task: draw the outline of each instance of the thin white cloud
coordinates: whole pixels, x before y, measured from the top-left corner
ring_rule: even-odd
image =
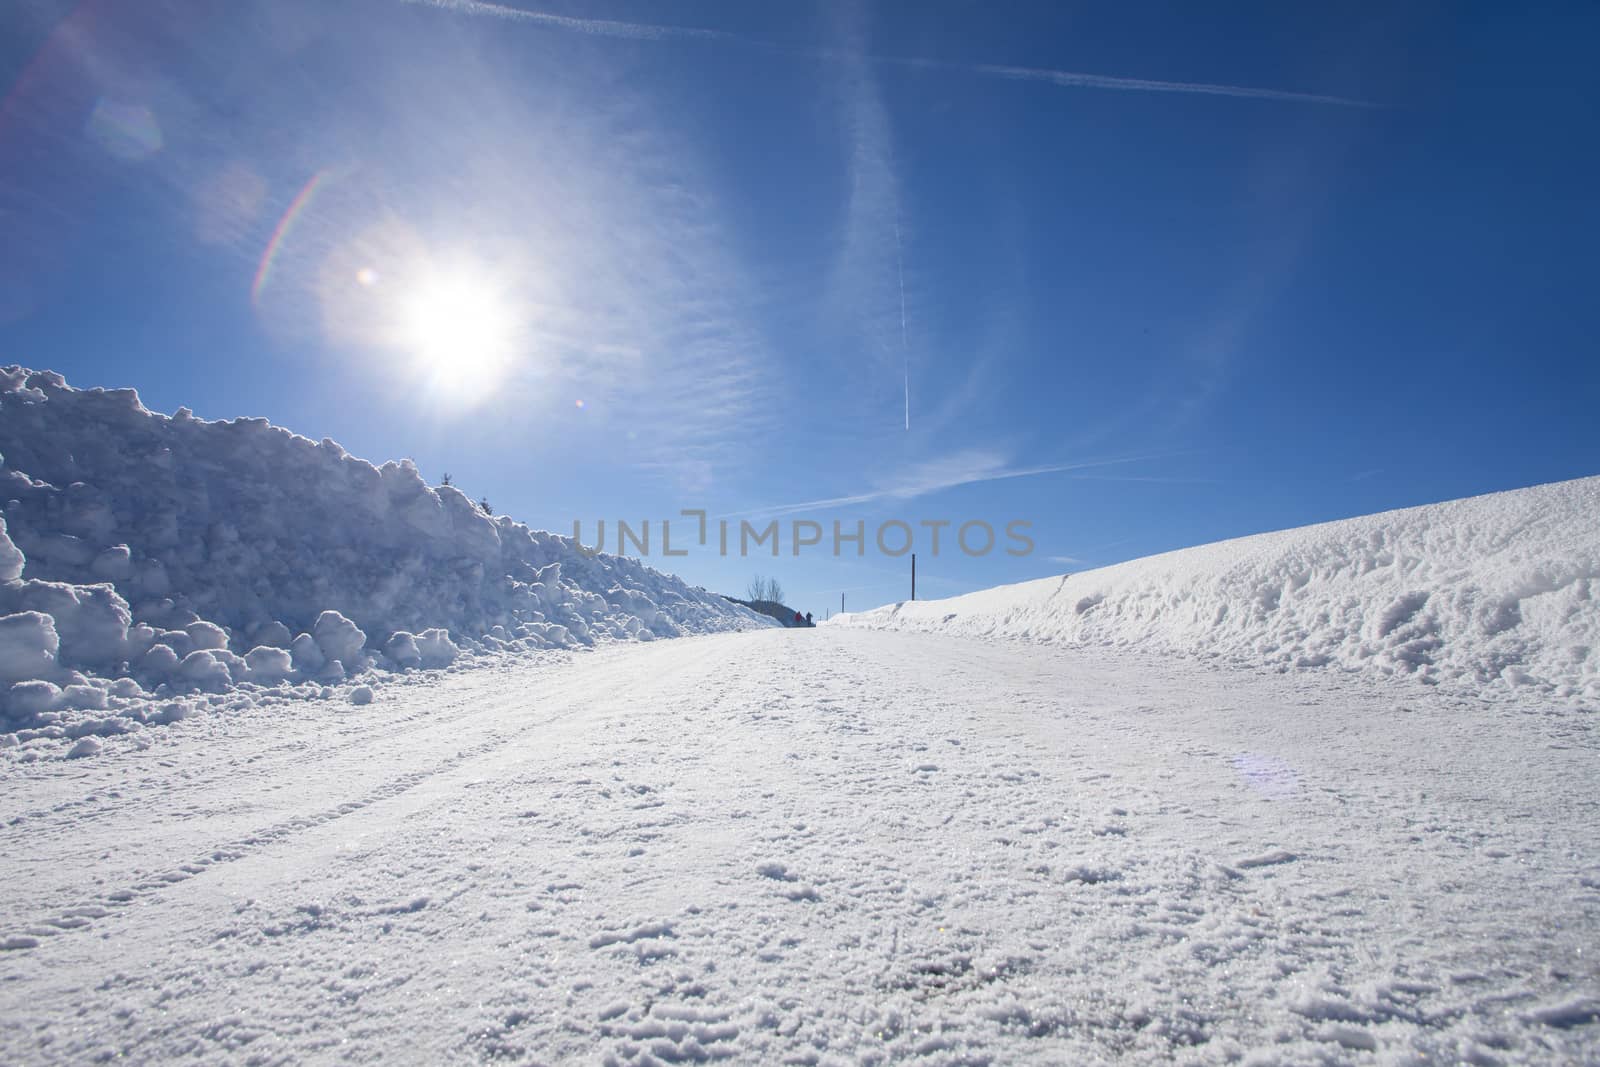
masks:
[[[1188,485],[1217,484],[1219,479],[1154,476],[1122,475],[1094,475],[1083,474],[1074,476],[1077,480],[1092,481],[1110,481],[1130,483],[1182,484]]]
[[[402,0],[407,3],[437,8],[462,14],[531,23],[590,35],[639,40],[690,39],[731,41],[739,39],[724,31],[612,20],[564,16],[478,0]]]
[[[479,0],[401,0],[463,14],[525,22],[589,35],[638,40],[692,39],[739,44],[812,59],[858,61],[971,74],[986,77],[1038,82],[1066,88],[1217,96],[1301,104],[1363,108],[1377,107],[1369,101],[1329,94],[1236,85],[1126,77],[1074,71],[995,64],[956,63],[925,58],[873,55],[856,50],[794,48],[718,30],[627,21],[564,16]]]
[[[909,425],[909,355],[902,229],[902,198],[889,111],[878,83],[878,71],[865,54],[858,12],[850,8],[837,31],[851,46],[833,58],[831,89],[836,93],[840,126],[845,136],[846,189],[822,312],[839,350],[852,354],[838,369],[851,378],[851,388],[839,390],[859,407],[854,413],[872,423],[885,424],[890,408]]]
[[[405,48],[438,50],[425,57],[453,76],[423,99],[408,98],[410,71],[400,64],[380,76],[396,79],[386,98],[406,102],[379,130],[382,146],[352,188],[371,201],[370,210],[332,213],[324,229],[329,247],[365,247],[366,215],[381,234],[402,225],[445,264],[464,258],[487,267],[523,320],[515,368],[489,403],[518,417],[504,420],[517,445],[536,449],[587,448],[596,459],[647,470],[681,489],[700,491],[748,463],[749,441],[765,436],[777,408],[770,401],[773,355],[751,310],[759,301],[693,144],[676,135],[650,96],[632,90],[594,66],[535,65],[513,86],[496,58],[448,38],[436,45],[406,36]],[[378,138],[363,126],[341,139],[358,151]],[[375,252],[380,276],[394,274]]]
[[[899,223],[897,217],[894,229],[895,235],[896,261],[900,311],[900,328],[903,362],[904,384],[904,428],[909,431],[910,427],[910,394],[909,371],[910,354],[907,319],[902,238]]]
[[[1042,466],[1018,467],[1007,466],[999,454],[986,450],[970,450],[918,465],[891,482],[870,490],[849,495],[776,505],[725,514],[719,518],[739,518],[753,516],[775,517],[810,510],[825,510],[889,500],[908,500],[955,487],[1035,476],[1100,468],[1154,458],[1147,454]]]
[[[1088,562],[1084,559],[1077,557],[1062,555],[1053,555],[1046,557],[1047,561],[1067,565],[1076,565]]]
[[[613,178],[596,180],[612,168],[592,168],[588,180],[570,183],[568,202],[612,208],[581,227],[589,237],[571,254],[580,260],[599,259],[589,276],[621,284],[592,286],[570,309],[589,313],[582,323],[561,315],[544,324],[559,348],[632,352],[633,356],[581,365],[603,404],[591,410],[636,410],[640,401],[653,401],[663,417],[627,433],[643,462],[699,471],[689,481],[708,483],[729,452],[728,426],[745,422],[772,376],[760,373],[767,354],[746,310],[750,302],[733,295],[739,274],[718,237],[715,208],[687,192],[682,147],[660,142],[647,145],[648,164],[621,148]],[[882,421],[890,403],[908,424],[910,349],[907,320],[908,277],[901,253],[902,183],[897,172],[889,113],[878,82],[885,67],[919,68],[949,74],[1034,82],[1055,87],[1194,94],[1321,105],[1370,106],[1361,101],[1331,95],[1193,82],[1166,81],[994,64],[968,64],[870,54],[858,26],[842,35],[847,47],[837,50],[800,49],[720,30],[560,15],[486,0],[400,0],[451,14],[505,20],[562,33],[640,41],[705,41],[821,60],[837,67],[850,183],[828,287],[833,320],[845,331],[837,340],[858,354],[865,387],[842,391],[860,398],[858,415]],[[786,509],[919,495],[892,487]],[[1006,472],[1001,464],[983,474],[982,481],[1075,469],[1077,465]],[[937,399],[918,418],[936,426],[943,412]],[[692,264],[688,272],[661,271],[659,263],[686,259]],[[620,143],[640,136],[637,122],[628,122],[625,137],[599,139]],[[905,228],[907,251],[915,251],[915,226]],[[933,483],[935,488],[979,479],[965,477]],[[613,324],[593,337],[596,321]],[[625,209],[635,199],[642,210]]]
[[[1207,95],[1308,104],[1368,108],[1376,106],[1366,101],[1332,95],[1253,87],[1121,77],[1060,70],[1018,67],[1002,65],[980,64],[961,68],[978,74],[1015,80],[1042,82],[1068,88],[1087,88],[1122,91]],[[948,64],[936,64],[948,68]]]

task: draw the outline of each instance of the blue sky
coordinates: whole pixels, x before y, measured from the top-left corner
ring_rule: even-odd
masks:
[[[706,586],[739,592],[753,571],[778,576],[800,608],[867,607],[905,595],[905,559],[789,553],[791,520],[918,526],[920,595],[943,595],[1255,532],[1600,472],[1600,300],[1594,299],[1600,8],[1262,5],[533,3],[21,2],[0,17],[0,360],[59,370],[75,385],[135,386],[153,409],[264,417],[374,460],[405,456],[519,519],[554,530],[674,516],[683,508],[785,523],[782,557],[652,560]],[[922,520],[1031,522],[1032,555],[932,556]]]

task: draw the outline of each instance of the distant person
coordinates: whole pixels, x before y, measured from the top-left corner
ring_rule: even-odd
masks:
[[[805,621],[807,626],[814,626],[811,613],[807,612],[805,615]]]
[[[802,616],[800,612],[796,611],[795,615],[794,620],[795,625],[798,626],[802,625]]]

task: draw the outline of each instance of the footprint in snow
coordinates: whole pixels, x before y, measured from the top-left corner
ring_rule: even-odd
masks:
[[[1240,869],[1247,869],[1285,864],[1296,861],[1299,857],[1295,853],[1281,849],[1277,849],[1255,856],[1243,858],[1235,862],[1233,866]]]
[[[783,864],[775,862],[767,862],[758,865],[755,872],[763,877],[791,885],[783,891],[783,896],[790,901],[801,902],[815,902],[821,899],[820,893],[812,885],[800,883],[797,875],[792,872]]]
[[[663,922],[647,922],[626,930],[605,930],[590,938],[588,946],[592,949],[599,949],[618,944],[630,944],[644,940],[674,937],[671,924]]]
[[[1580,997],[1573,999],[1544,1005],[1529,1012],[1525,1016],[1528,1020],[1556,1028],[1565,1029],[1600,1022],[1600,998]]]

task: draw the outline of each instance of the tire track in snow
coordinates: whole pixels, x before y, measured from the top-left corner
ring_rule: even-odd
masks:
[[[402,751],[456,744],[463,729],[517,707],[515,699],[483,702],[484,694],[503,695],[508,689],[551,684],[540,699],[561,700],[598,672],[602,675],[617,665],[682,660],[663,643],[652,646],[621,645],[594,651],[593,656],[554,662],[493,663],[447,680],[458,691],[445,709],[465,709],[444,719],[427,699],[432,688],[394,689],[390,699],[401,706],[416,705],[394,729],[372,732],[366,714],[337,713],[341,731],[330,739],[321,709],[290,722],[302,734],[286,746],[285,758],[263,767],[248,753],[259,737],[260,719],[224,724],[224,729],[239,728],[217,742],[207,737],[187,739],[205,747],[199,752],[167,749],[128,754],[104,765],[107,772],[125,776],[139,761],[160,758],[168,774],[98,789],[109,801],[101,814],[112,819],[87,846],[71,849],[94,819],[65,819],[0,838],[0,849],[34,870],[27,888],[28,902],[38,909],[62,910],[82,905],[74,884],[41,887],[40,882],[104,856],[106,839],[116,840],[115,859],[132,872],[121,879],[132,883],[145,864],[139,853],[181,846],[193,823],[245,819],[254,808],[282,807],[286,781],[300,788],[321,774],[329,780],[385,763],[382,754],[390,748]],[[189,767],[204,760],[228,764],[224,770],[204,776],[190,776]],[[121,797],[128,794],[163,797],[159,808],[126,803]],[[698,662],[712,653],[701,647],[684,662]],[[247,766],[239,767],[236,753],[246,754]],[[225,807],[218,807],[218,792],[225,792]],[[72,766],[57,764],[58,773]]]
[[[647,685],[658,685],[702,665],[716,654],[708,647],[700,647],[693,656],[669,655],[652,671],[624,656],[619,663],[584,664],[592,669],[563,679],[551,694],[520,693],[436,726],[443,729],[497,716],[532,699],[554,699],[568,705],[557,714],[543,716],[509,732],[496,732],[436,763],[397,775],[340,803],[287,818],[214,846],[160,874],[142,879],[84,902],[43,912],[44,918],[19,924],[14,933],[0,933],[0,951],[38,948],[49,938],[84,927],[123,908],[216,867],[245,859],[267,848],[402,795],[432,779],[483,758],[536,731],[593,708],[595,679],[589,676],[596,669],[604,676],[628,671],[623,681],[608,692],[612,700]],[[417,731],[400,730],[386,736],[390,742],[408,738]],[[365,751],[370,745],[350,746]],[[337,754],[349,757],[348,748]]]
[[[331,780],[354,761],[379,764],[372,756],[397,743],[432,751],[436,746],[422,744],[428,734],[438,733],[448,742],[470,723],[502,714],[512,703],[500,700],[484,705],[478,691],[469,691],[445,707],[462,711],[440,720],[427,705],[389,723],[392,729],[364,730],[365,720],[343,720],[341,732],[331,739],[319,731],[326,725],[322,715],[309,716],[294,725],[310,732],[277,747],[284,758],[262,765],[252,757],[243,768],[231,759],[216,773],[192,777],[185,773],[185,762],[194,752],[160,753],[179,764],[168,773],[113,790],[97,790],[95,796],[105,795],[106,804],[92,813],[19,829],[0,837],[0,851],[47,868],[86,860],[103,851],[104,838],[120,838],[119,856],[137,871],[142,857],[126,855],[131,848],[160,850],[168,838],[181,838],[195,821],[214,821],[246,815],[255,807],[271,807],[274,795],[285,787],[284,771],[298,784],[322,775]],[[73,852],[41,852],[40,843],[78,841],[89,828],[99,831],[96,843]],[[123,802],[123,793],[161,794],[164,806],[156,812]],[[157,755],[149,751],[107,764],[108,769],[125,771],[129,761]],[[250,744],[250,735],[235,735],[222,744]],[[218,787],[226,785],[225,807],[216,806]],[[76,898],[70,888],[57,886],[43,892],[62,892]],[[57,909],[79,906],[73,901],[56,904]]]
[[[290,766],[302,771],[309,762],[325,762],[359,748],[373,747],[385,741],[473,718],[473,692],[469,690],[440,708],[423,707],[387,721],[374,731],[368,718],[341,717],[336,723],[336,739],[344,744],[328,745],[328,735],[318,731],[327,725],[327,718],[306,713],[327,711],[330,702],[294,701],[260,706],[252,720],[288,707],[301,718],[294,724],[306,733],[297,732],[292,739],[267,744],[248,758],[251,779]],[[55,832],[58,827],[77,829],[99,819],[129,814],[116,791],[92,787],[88,796],[24,810],[6,817],[0,829],[0,852],[18,846],[24,835]],[[165,789],[175,782],[182,789],[202,790],[226,781],[237,782],[240,768],[233,766],[199,777],[182,774],[180,768],[164,779],[141,779],[136,785],[141,789]],[[124,764],[106,761],[91,769],[119,781]],[[441,678],[437,683],[416,683],[416,689],[428,685],[449,686],[452,681],[475,680],[476,671]],[[571,658],[526,666],[540,672],[558,669]],[[385,697],[408,695],[408,687],[378,692]],[[465,709],[455,716],[441,719],[439,712]],[[212,711],[212,716],[231,716],[229,711]],[[146,750],[150,757],[167,754]],[[60,821],[37,823],[55,816]],[[78,810],[98,802],[86,812]]]

